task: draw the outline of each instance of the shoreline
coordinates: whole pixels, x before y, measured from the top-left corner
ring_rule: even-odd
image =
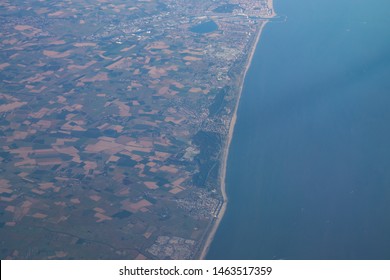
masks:
[[[219,177],[221,184],[221,192],[223,199],[222,204],[217,216],[214,219],[212,227],[208,234],[207,238],[202,247],[199,257],[200,260],[204,260],[214,239],[217,230],[224,215],[226,211],[228,199],[226,191],[226,178],[227,164],[230,146],[233,135],[236,122],[237,118],[237,113],[243,89],[246,75],[250,67],[262,33],[264,27],[270,21],[265,20],[261,25],[257,31],[256,37],[246,64],[245,69],[242,76],[239,87],[239,92],[232,117],[229,127],[229,131],[228,136],[226,140],[221,161],[220,173]],[[275,16],[274,10],[270,18]],[[273,10],[272,0],[269,1]]]

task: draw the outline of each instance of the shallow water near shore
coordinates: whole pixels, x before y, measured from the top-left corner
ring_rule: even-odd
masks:
[[[238,111],[238,117],[230,149],[227,170],[227,191],[229,199],[227,210],[208,253],[207,259],[390,259],[390,61],[390,35],[389,1],[336,0],[275,0],[274,5],[277,13],[289,17],[285,23],[275,21],[268,23],[263,32],[250,68],[247,74]]]

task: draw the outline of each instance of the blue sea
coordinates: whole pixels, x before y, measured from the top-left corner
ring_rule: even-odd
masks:
[[[271,22],[265,27],[245,81],[243,94],[239,106],[238,117],[228,159],[227,176],[228,207],[208,254],[207,259],[390,259],[390,0],[273,0],[277,14],[287,16],[287,22]]]

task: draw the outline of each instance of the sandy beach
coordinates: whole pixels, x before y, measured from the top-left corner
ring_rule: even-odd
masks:
[[[226,210],[228,199],[226,192],[226,170],[228,157],[229,153],[229,149],[231,142],[237,117],[237,112],[244,84],[246,74],[249,69],[264,26],[268,23],[268,21],[264,21],[259,28],[257,32],[255,41],[253,45],[249,56],[246,65],[243,75],[240,82],[238,99],[237,100],[232,118],[230,123],[228,136],[227,137],[225,146],[222,154],[221,161],[220,179],[221,185],[221,193],[223,197],[223,202],[219,212],[216,218],[215,218],[211,229],[199,255],[199,259],[203,260],[206,256],[217,230],[224,215]],[[272,5],[272,0],[270,0],[270,5]]]

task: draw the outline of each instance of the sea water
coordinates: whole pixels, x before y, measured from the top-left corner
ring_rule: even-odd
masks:
[[[218,230],[207,257],[209,259],[390,259],[390,16],[390,0],[274,0],[275,9],[278,14],[287,16],[287,22],[272,21],[265,27],[246,78],[238,112],[238,117],[230,150],[227,169],[227,190],[229,200],[226,213]]]

